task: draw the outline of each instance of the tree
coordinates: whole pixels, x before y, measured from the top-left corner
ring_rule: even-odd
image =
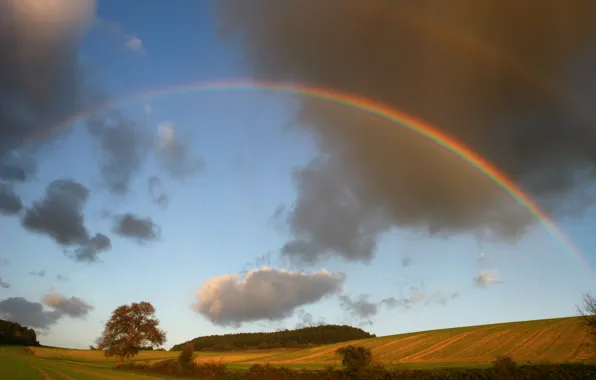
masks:
[[[335,352],[342,357],[342,363],[348,370],[357,371],[366,367],[370,366],[372,362],[372,354],[371,350],[365,347],[349,345],[350,346],[341,347]]]
[[[106,357],[111,357],[115,356],[120,358],[121,362],[138,354],[141,347],[152,346],[150,347],[159,346],[165,343],[166,337],[165,332],[159,328],[159,320],[154,316],[155,309],[151,303],[147,302],[142,302],[119,306],[113,311],[110,319],[106,324],[104,332],[97,342],[98,349],[103,350]]]
[[[583,297],[583,302],[578,308],[579,313],[582,317],[584,326],[588,329],[589,333],[594,337],[596,337],[596,298],[589,293],[585,293]]]

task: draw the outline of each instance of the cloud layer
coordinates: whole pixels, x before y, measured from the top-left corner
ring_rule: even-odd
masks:
[[[280,320],[289,317],[298,307],[314,303],[329,295],[341,291],[344,280],[343,275],[333,275],[324,270],[312,273],[303,273],[285,270],[280,270],[264,267],[249,272],[242,280],[237,274],[214,277],[205,282],[197,293],[194,310],[209,319],[215,324],[226,326],[240,326],[242,323],[261,320]]]
[[[568,100],[575,98],[591,104],[565,75],[578,71],[569,65],[569,57],[589,56],[594,45],[596,3],[585,0],[573,0],[549,3],[533,0],[521,8],[516,0],[452,1],[446,8],[441,0],[427,0],[403,2],[382,1],[252,0],[247,1],[220,0],[213,2],[222,36],[234,41],[239,35],[246,45],[247,57],[258,79],[296,82],[360,95],[415,115],[471,147],[523,186],[542,205],[556,215],[576,214],[594,203],[594,198],[581,192],[593,183],[596,166],[596,132],[587,120],[596,116],[588,107],[581,112],[569,109]],[[392,226],[443,234],[470,233],[506,241],[517,241],[536,222],[491,182],[429,142],[364,113],[341,106],[302,98],[297,127],[313,133],[322,157],[295,174],[298,199],[287,220],[294,237],[283,250],[286,254],[313,261],[325,254],[337,254],[349,260],[364,261],[371,259],[378,236]],[[588,88],[584,74],[577,87]]]

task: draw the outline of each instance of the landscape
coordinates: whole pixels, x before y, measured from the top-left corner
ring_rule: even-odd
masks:
[[[341,360],[337,354],[337,349],[350,345],[368,348],[372,353],[375,365],[408,370],[490,368],[497,357],[508,356],[523,364],[544,365],[579,363],[586,368],[591,365],[592,374],[596,374],[596,365],[593,343],[582,317],[561,318],[465,327],[361,339],[304,348],[250,349],[245,350],[238,348],[222,351],[207,349],[197,350],[193,360],[196,364],[213,363],[234,370],[248,370],[256,365],[268,365],[296,370],[322,370],[329,367],[341,367]],[[170,361],[176,363],[184,344],[180,344],[169,351],[153,350],[142,350],[133,358],[122,363],[119,359],[106,357],[101,350],[82,350],[35,346],[25,349],[21,346],[0,346],[0,374],[3,378],[50,379],[119,379],[158,378],[135,367],[132,371],[114,369],[131,364],[150,366]],[[261,341],[267,341],[267,333],[258,335]],[[339,331],[349,326],[334,326]],[[326,329],[325,325],[310,329]],[[215,342],[218,337],[206,337]],[[181,375],[175,372],[170,375]],[[204,376],[210,378],[217,376]]]
[[[236,380],[489,380],[596,379],[596,0],[148,0],[0,0],[0,379],[76,380],[80,379],[177,378]]]

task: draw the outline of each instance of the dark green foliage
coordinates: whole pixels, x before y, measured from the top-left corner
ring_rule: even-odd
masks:
[[[370,349],[364,347],[358,346],[349,345],[349,346],[339,348],[336,352],[342,359],[342,363],[348,370],[353,371],[359,371],[370,366],[372,363],[372,353]]]
[[[3,320],[0,319],[0,344],[5,345],[39,346],[40,345],[36,337],[36,332],[32,329],[20,325],[20,324]]]
[[[205,350],[218,351],[225,351],[255,349],[290,348],[296,348],[305,347],[311,345],[321,345],[375,337],[375,335],[367,333],[361,329],[349,326],[327,325],[302,328],[294,330],[285,330],[276,332],[264,333],[245,333],[207,336],[203,337],[199,337],[187,342],[173,346],[170,351],[179,351],[187,343],[192,344],[195,351]]]

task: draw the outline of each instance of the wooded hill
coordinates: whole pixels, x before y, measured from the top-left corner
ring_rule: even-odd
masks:
[[[32,329],[25,327],[21,326],[20,324],[3,320],[0,319],[0,345],[14,345],[35,346],[39,346],[36,336],[36,332]]]
[[[184,345],[189,343],[193,345],[195,351],[203,350],[206,351],[224,351],[265,349],[284,348],[297,348],[315,345],[321,345],[374,337],[376,335],[365,332],[361,329],[345,325],[322,325],[291,330],[263,333],[244,333],[206,336],[196,338],[184,343],[175,345],[169,351],[180,351]]]

